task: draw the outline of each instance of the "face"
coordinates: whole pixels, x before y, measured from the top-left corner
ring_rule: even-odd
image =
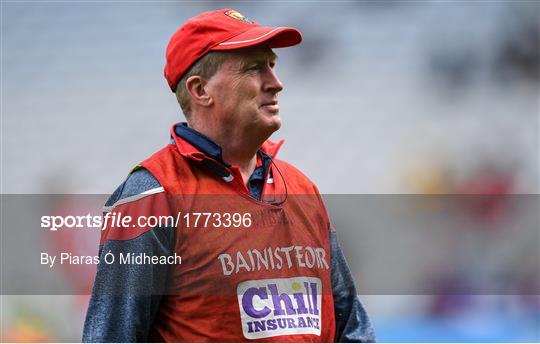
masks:
[[[220,68],[208,81],[206,87],[213,100],[215,118],[220,126],[232,135],[250,135],[254,134],[267,137],[280,128],[281,124],[277,94],[284,88],[274,72],[276,56],[270,48],[260,47],[239,50],[231,53],[231,57],[224,62]]]

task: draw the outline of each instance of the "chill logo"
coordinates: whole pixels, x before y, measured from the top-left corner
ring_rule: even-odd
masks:
[[[321,335],[321,302],[322,286],[320,278],[308,277],[295,277],[293,278],[253,280],[240,283],[237,288],[238,300],[244,337],[248,339],[257,339],[282,335],[303,334]]]

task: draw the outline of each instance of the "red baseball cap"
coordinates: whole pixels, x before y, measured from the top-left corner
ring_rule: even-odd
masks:
[[[164,73],[171,90],[175,93],[177,84],[181,78],[197,60],[210,51],[222,50],[232,50],[259,45],[264,43],[271,48],[278,48],[292,46],[300,43],[302,39],[300,31],[294,28],[286,27],[265,27],[250,20],[235,10],[229,9],[222,9],[202,13],[190,19],[173,34],[167,47],[166,54],[166,62]]]

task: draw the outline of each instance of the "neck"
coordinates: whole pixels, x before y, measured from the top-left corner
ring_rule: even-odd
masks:
[[[216,143],[221,146],[223,160],[234,166],[238,167],[242,175],[244,183],[246,184],[256,167],[257,157],[256,155],[261,146],[264,142],[264,139],[251,138],[247,135],[238,135],[225,131],[211,130],[212,128],[203,126],[199,126],[194,122],[190,127],[205,135]]]
[[[218,139],[214,141],[222,147],[222,155],[224,160],[234,166],[238,167],[241,173],[245,185],[256,168],[257,158],[256,154],[261,145],[254,145],[250,146],[246,144],[239,145],[235,145],[232,139],[224,140],[220,140]]]
[[[223,159],[233,165],[238,167],[241,173],[244,183],[246,185],[250,177],[253,173],[256,167],[257,160],[256,153],[252,155],[249,160],[241,157],[236,158],[232,155],[228,155],[224,149],[223,154]]]

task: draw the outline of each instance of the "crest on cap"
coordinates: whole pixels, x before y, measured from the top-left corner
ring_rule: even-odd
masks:
[[[234,19],[245,22],[249,24],[253,24],[253,22],[244,16],[240,13],[234,10],[229,10],[225,12],[225,16],[226,15]]]

